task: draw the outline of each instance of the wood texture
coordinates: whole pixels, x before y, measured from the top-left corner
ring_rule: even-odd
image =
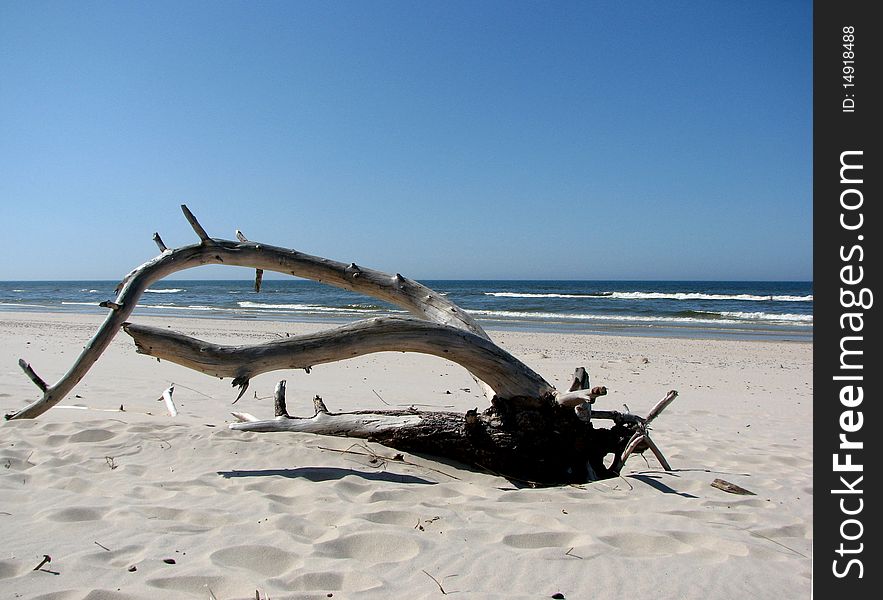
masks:
[[[432,355],[460,364],[496,391],[497,398],[517,403],[535,404],[552,401],[553,390],[549,384],[520,361],[488,340],[465,330],[415,319],[395,317],[382,317],[362,321],[317,333],[295,336],[250,346],[219,346],[164,329],[128,323],[123,325],[123,330],[133,338],[138,352],[175,363],[216,377],[233,379],[233,385],[241,386],[259,374],[282,369],[303,369],[373,353],[388,351],[414,352]]]

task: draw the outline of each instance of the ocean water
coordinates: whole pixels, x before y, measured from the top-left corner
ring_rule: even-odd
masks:
[[[812,339],[813,322],[813,291],[811,282],[574,281],[436,281],[422,281],[474,315],[485,328],[690,337],[734,337],[739,338]],[[304,279],[264,280],[261,292],[254,293],[251,281],[201,281],[167,280],[158,282],[146,291],[133,315],[159,315],[340,323],[387,314],[405,314],[402,310],[374,299]],[[114,299],[115,281],[34,281],[28,282],[0,282],[0,320],[4,311],[49,311],[107,313],[97,303]]]

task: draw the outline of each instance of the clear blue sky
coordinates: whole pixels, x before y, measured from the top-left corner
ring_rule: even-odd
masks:
[[[419,278],[710,279],[811,279],[812,18],[810,1],[698,2],[35,2],[0,2],[0,219],[6,251],[0,254],[0,279],[116,279],[157,252],[151,234],[158,230],[170,247],[196,241],[177,205],[187,203],[212,236],[231,238],[238,227],[252,239]],[[197,270],[183,277],[249,277],[244,270]]]

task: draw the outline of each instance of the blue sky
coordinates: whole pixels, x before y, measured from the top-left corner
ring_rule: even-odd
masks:
[[[255,240],[420,278],[631,279],[811,279],[812,25],[811,2],[156,2],[0,2],[0,214],[7,251],[0,256],[0,279],[116,279],[157,252],[150,236],[157,230],[171,247],[196,241],[177,207],[186,202],[212,236],[231,238],[236,227]],[[183,277],[250,278],[247,271],[210,269],[186,272]]]

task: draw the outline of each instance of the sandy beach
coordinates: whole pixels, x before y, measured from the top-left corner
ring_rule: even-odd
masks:
[[[270,418],[275,382],[287,379],[289,412],[311,416],[313,395],[321,395],[331,411],[402,407],[463,411],[488,404],[464,369],[454,364],[422,355],[384,353],[296,372],[276,372],[258,376],[237,406],[229,383],[135,353],[131,339],[122,333],[69,397],[37,420],[4,422],[0,427],[0,589],[4,598],[72,600],[178,598],[316,598],[549,598],[560,593],[566,598],[809,598],[812,546],[812,343],[661,338],[491,331],[492,339],[559,387],[566,387],[575,367],[586,366],[594,384],[610,390],[595,406],[644,413],[671,388],[681,395],[654,424],[654,436],[675,469],[664,473],[651,453],[630,458],[621,478],[583,485],[540,489],[520,488],[499,477],[405,453],[405,463],[390,460],[398,451],[361,441],[301,434],[256,434],[228,430],[232,409]],[[66,371],[102,319],[88,314],[0,313],[0,409],[10,413],[39,395],[16,363],[24,357],[45,380],[54,382]],[[254,343],[323,328],[315,324],[136,317],[132,321],[165,326],[216,343]],[[733,495],[709,485],[718,477],[743,487],[756,495]],[[179,415],[171,418],[159,396],[172,382]],[[46,554],[52,561],[34,570]]]

